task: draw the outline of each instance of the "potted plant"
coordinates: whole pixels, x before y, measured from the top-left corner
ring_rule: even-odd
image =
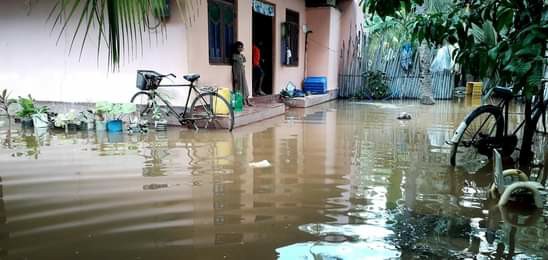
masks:
[[[166,131],[168,122],[167,121],[164,117],[165,113],[160,106],[154,106],[154,109],[151,117],[154,121],[154,126],[157,132],[158,131]]]
[[[136,105],[131,103],[116,104],[106,103],[106,102],[101,104],[102,111],[106,111],[106,118],[108,119],[106,123],[106,130],[109,132],[119,132],[123,131],[123,122],[122,120],[123,116],[136,112]]]
[[[8,94],[7,89],[5,89],[1,92],[0,97],[0,112],[2,111],[5,113],[9,120],[11,116],[9,112],[9,106],[18,102],[14,99],[10,99],[9,96],[9,92]]]
[[[34,126],[38,128],[44,128],[48,127],[49,123],[47,114],[48,108],[45,106],[35,106],[33,98],[29,94],[28,98],[19,97],[18,102],[20,109],[16,114],[21,120],[22,126],[26,128],[31,128],[30,127]]]
[[[112,103],[104,101],[102,101],[96,103],[95,117],[95,127],[96,131],[105,131],[106,129],[106,117],[107,113],[111,110],[112,104]]]
[[[47,115],[48,109],[48,107],[44,106],[35,106],[35,112],[32,116],[33,124],[35,128],[48,128],[49,126],[48,113]]]
[[[83,129],[89,130],[93,130],[95,126],[94,122],[95,120],[95,116],[92,110],[87,110],[79,113],[80,125],[81,123],[80,128]]]
[[[65,113],[59,113],[54,119],[54,125],[55,127],[64,128],[66,132],[67,131],[72,130],[78,130],[81,121],[80,120],[74,110],[70,110],[69,112]]]
[[[25,128],[30,128],[33,126],[33,122],[31,117],[35,112],[35,110],[34,105],[32,100],[29,95],[29,98],[25,98],[21,97],[17,100],[17,102],[20,108],[19,111],[16,112],[16,116],[21,120],[22,127]]]

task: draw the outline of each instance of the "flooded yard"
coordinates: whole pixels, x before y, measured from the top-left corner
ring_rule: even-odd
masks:
[[[423,106],[415,102],[378,103],[340,101],[300,110],[291,110],[286,115],[228,132],[198,132],[174,127],[167,131],[133,135],[86,132],[37,132],[21,129],[17,123],[9,132],[6,121],[0,121],[0,259],[399,259],[496,259],[510,257],[548,259],[547,213],[540,211],[529,212],[498,209],[496,202],[487,199],[486,191],[493,178],[491,170],[486,168],[476,172],[448,166],[449,147],[445,143],[461,120],[475,106],[462,102],[441,101],[433,106]],[[271,167],[253,168],[248,163],[267,160]],[[396,120],[397,114],[404,111],[411,114],[412,120]]]

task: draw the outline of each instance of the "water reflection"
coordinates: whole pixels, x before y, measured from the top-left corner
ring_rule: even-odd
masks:
[[[129,135],[100,132],[25,132],[16,127],[0,129],[0,154],[3,216],[0,241],[0,247],[8,259],[103,259],[303,259],[480,258],[518,256],[543,258],[546,254],[544,212],[535,213],[537,218],[526,222],[521,211],[504,215],[494,202],[487,199],[486,190],[493,176],[489,165],[475,172],[449,167],[447,161],[449,151],[444,142],[457,124],[471,108],[465,103],[440,102],[434,106],[421,106],[414,102],[390,103],[332,102],[308,109],[292,110],[285,116],[226,132],[199,132],[177,128],[168,131]],[[248,163],[267,160],[273,165],[267,168],[251,168]],[[403,111],[412,114],[413,120],[402,122],[394,118]],[[516,223],[532,223],[528,226],[509,224],[513,218]]]

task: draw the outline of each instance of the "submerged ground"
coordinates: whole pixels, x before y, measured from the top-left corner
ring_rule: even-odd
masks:
[[[7,122],[0,120],[0,181],[1,193],[0,214],[0,259],[382,259],[465,258],[492,259],[511,256],[542,259],[548,257],[546,212],[540,211],[528,212],[496,208],[496,203],[486,199],[485,189],[493,178],[488,166],[477,172],[448,166],[449,148],[444,143],[464,116],[477,105],[464,100],[439,102],[433,106],[423,106],[414,101],[379,103],[346,101],[332,102],[304,110],[292,110],[283,116],[238,129],[233,132],[196,132],[174,127],[168,131],[134,135],[87,132],[36,132],[22,129],[17,124],[8,132]],[[248,163],[268,160],[272,167],[252,168]],[[395,118],[404,111],[412,115],[412,120],[400,121]],[[543,149],[539,148],[538,158],[543,158]]]

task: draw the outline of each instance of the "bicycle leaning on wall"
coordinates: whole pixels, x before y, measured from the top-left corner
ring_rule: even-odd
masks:
[[[217,93],[216,89],[209,87],[199,88],[194,84],[201,76],[197,74],[185,75],[182,77],[190,84],[160,85],[160,82],[167,77],[177,77],[173,74],[163,74],[150,70],[137,70],[137,88],[141,90],[132,96],[131,101],[137,105],[140,117],[151,122],[157,114],[162,114],[167,117],[173,115],[181,125],[185,125],[190,126],[196,129],[205,128],[227,129],[228,131],[232,131],[234,124],[234,113],[228,101]],[[157,89],[161,87],[187,87],[189,88],[183,111],[179,113],[175,109],[167,99],[167,97],[161,94]],[[192,95],[195,95],[191,103],[190,107],[188,106]],[[163,103],[163,107],[158,103]]]

